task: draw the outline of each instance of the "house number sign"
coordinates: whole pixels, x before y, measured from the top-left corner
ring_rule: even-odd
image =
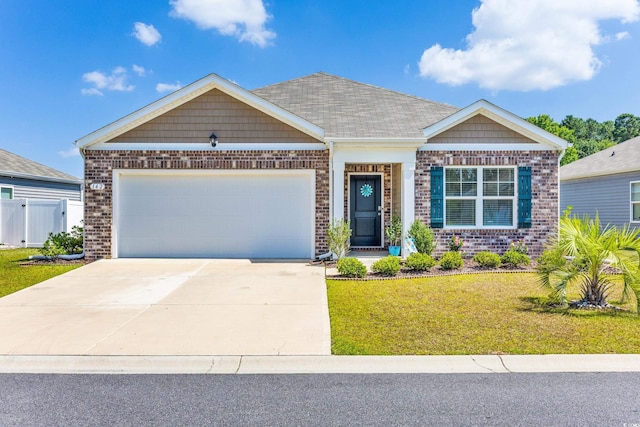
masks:
[[[93,190],[103,190],[105,187],[106,186],[102,183],[91,183],[90,185],[90,189]]]

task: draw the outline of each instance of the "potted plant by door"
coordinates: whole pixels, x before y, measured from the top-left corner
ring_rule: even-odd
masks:
[[[402,229],[402,225],[400,217],[394,214],[391,219],[390,225],[385,228],[385,233],[387,238],[389,242],[389,254],[395,256],[399,256],[401,251]]]

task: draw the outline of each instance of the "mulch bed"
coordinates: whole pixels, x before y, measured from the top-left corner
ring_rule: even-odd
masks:
[[[67,265],[78,264],[85,265],[90,263],[92,261],[85,260],[84,258],[80,259],[70,260],[66,260],[57,258],[50,260],[29,260],[20,262],[19,265],[24,267],[40,265]]]
[[[347,278],[337,274],[327,274],[327,279],[338,280],[384,280],[408,278],[414,278],[433,277],[468,274],[499,273],[530,273],[535,271],[535,262],[533,259],[530,265],[519,268],[512,268],[502,267],[490,269],[482,267],[471,259],[463,259],[463,267],[459,269],[449,270],[444,270],[439,266],[435,266],[428,271],[423,272],[419,272],[407,269],[401,269],[396,276],[388,276],[378,273],[368,272],[365,278]],[[332,262],[327,262],[327,268],[335,268],[336,264],[333,260]]]

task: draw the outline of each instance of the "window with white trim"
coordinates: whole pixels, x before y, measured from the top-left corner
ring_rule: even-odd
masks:
[[[11,187],[0,187],[0,199],[13,199],[13,188]]]
[[[631,182],[630,185],[631,222],[640,222],[640,182]]]
[[[506,168],[486,167],[471,168],[467,167],[445,168],[445,227],[503,228],[514,228],[517,197],[516,192],[515,168],[511,167]]]

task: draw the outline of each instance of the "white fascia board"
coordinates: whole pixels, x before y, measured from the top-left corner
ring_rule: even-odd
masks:
[[[480,144],[470,143],[466,144],[462,143],[458,144],[452,143],[440,143],[436,144],[432,143],[427,143],[417,151],[551,151],[556,151],[558,150],[549,146],[536,143],[511,143]]]
[[[211,74],[170,94],[128,115],[75,141],[75,145],[82,149],[94,144],[107,141],[120,135],[169,111],[213,89],[219,89],[224,93],[237,99],[319,140],[323,140],[324,134],[323,129],[275,105],[229,81],[215,74]]]
[[[416,161],[416,147],[406,147],[402,149],[395,147],[351,147],[334,147],[333,158],[333,163],[404,163]]]
[[[33,180],[51,182],[56,182],[68,184],[75,184],[79,185],[82,184],[82,179],[78,178],[74,180],[70,179],[42,176],[22,173],[9,171],[0,171],[0,176],[5,176],[11,178],[29,179]]]
[[[383,148],[394,149],[416,149],[423,146],[426,142],[426,138],[345,138],[330,138],[328,137],[324,139],[328,142],[333,141],[335,149],[342,148],[368,148],[379,149]]]
[[[483,115],[488,118],[506,127],[554,150],[565,150],[568,146],[568,142],[532,124],[510,112],[499,107],[485,100],[479,100],[446,118],[423,130],[423,134],[429,139],[479,114]],[[468,149],[472,149],[473,145],[470,143]]]
[[[208,143],[149,143],[121,142],[115,143],[102,142],[94,144],[87,150],[124,151],[209,151],[213,152],[220,151],[285,151],[326,150],[327,146],[323,143],[224,143],[220,143],[214,148]]]

